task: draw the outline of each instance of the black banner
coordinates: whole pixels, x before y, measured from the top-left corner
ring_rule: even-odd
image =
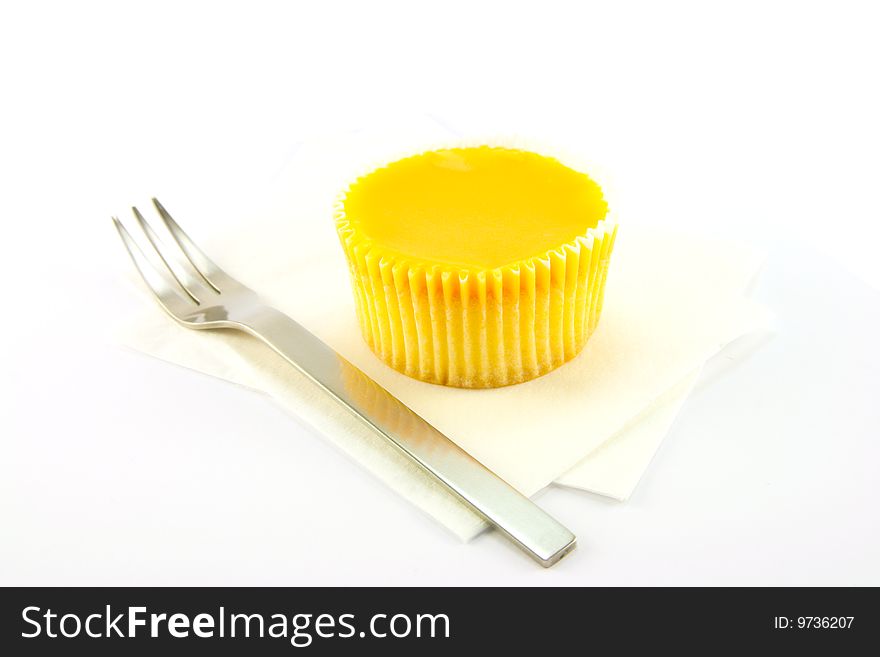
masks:
[[[876,636],[879,608],[875,589],[631,589],[291,588],[176,589],[172,588],[13,588],[0,591],[0,646],[4,655],[67,654],[71,649],[92,655],[150,654],[173,655],[214,654],[336,654],[380,649],[385,654],[447,654],[451,651],[489,646],[494,650],[515,650],[517,654],[555,650],[591,651],[611,640],[616,651],[656,648],[740,649],[809,647],[837,651],[853,648]]]

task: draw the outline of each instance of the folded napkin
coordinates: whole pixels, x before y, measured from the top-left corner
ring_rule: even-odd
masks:
[[[629,495],[669,427],[706,360],[739,335],[766,327],[768,315],[761,307],[742,296],[761,261],[751,248],[671,234],[628,231],[623,220],[608,278],[603,314],[597,330],[577,359],[538,379],[502,389],[466,390],[438,386],[411,379],[383,365],[363,343],[356,322],[347,269],[329,216],[333,197],[356,168],[390,155],[393,142],[405,147],[406,134],[398,127],[392,132],[362,132],[339,139],[326,139],[303,145],[279,179],[280,186],[239,232],[208,242],[210,256],[272,304],[292,316],[521,492],[530,496],[554,481],[623,499]],[[478,517],[369,431],[259,342],[243,334],[190,331],[177,325],[153,304],[119,330],[120,341],[147,353],[260,390],[322,433],[393,488],[466,540],[485,526]]]

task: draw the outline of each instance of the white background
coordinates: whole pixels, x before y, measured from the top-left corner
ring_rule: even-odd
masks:
[[[878,354],[880,268],[877,253],[880,163],[877,18],[870,3],[430,3],[371,3],[4,3],[0,12],[0,205],[2,209],[2,409],[0,447],[0,584],[839,584],[880,584]],[[624,505],[553,487],[539,502],[579,534],[580,549],[549,572],[537,568],[492,534],[464,546],[259,395],[119,349],[105,337],[110,318],[139,305],[123,281],[129,268],[108,218],[152,194],[176,199],[175,212],[197,236],[246,217],[255,192],[282,169],[302,139],[387,121],[402,113],[427,113],[464,135],[519,135],[558,144],[587,158],[620,223],[665,225],[754,241],[768,248],[771,260],[755,293],[781,317],[779,333],[703,384],[688,404],[632,501]]]

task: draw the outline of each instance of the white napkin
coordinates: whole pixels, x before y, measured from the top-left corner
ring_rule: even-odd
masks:
[[[271,303],[299,321],[524,494],[532,495],[553,481],[622,498],[628,496],[668,428],[703,363],[729,341],[766,324],[766,312],[740,295],[760,262],[753,251],[745,247],[664,234],[630,234],[622,224],[611,265],[603,315],[596,333],[577,359],[535,381],[496,390],[462,390],[417,382],[386,367],[369,351],[358,333],[345,263],[330,220],[330,201],[352,172],[395,150],[391,133],[365,132],[342,139],[321,140],[304,145],[281,177],[279,194],[235,235],[208,243],[212,257]],[[283,406],[319,430],[384,481],[466,540],[480,531],[483,522],[392,449],[388,448],[262,345],[245,335],[190,331],[177,325],[152,304],[120,331],[121,341],[145,352],[267,392]]]
[[[616,434],[567,472],[556,479],[555,483],[604,495],[623,501],[629,498],[702,372],[702,366],[684,377],[681,381],[661,395],[654,403],[632,419]],[[691,265],[695,271],[701,271],[708,275],[707,289],[714,290],[709,303],[735,303],[741,310],[733,318],[721,341],[727,342],[749,333],[768,330],[771,326],[770,315],[765,308],[741,299],[763,263],[764,257],[760,251],[740,245],[710,241],[692,240]]]

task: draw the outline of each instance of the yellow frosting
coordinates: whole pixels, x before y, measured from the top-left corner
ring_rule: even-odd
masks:
[[[476,147],[431,151],[390,164],[356,181],[343,198],[335,221],[349,263],[359,321],[364,338],[377,355],[394,368],[424,381],[464,387],[493,387],[532,379],[576,356],[599,321],[606,271],[617,227],[605,220],[607,208],[600,189],[592,180],[552,159],[528,152],[504,148]]]

